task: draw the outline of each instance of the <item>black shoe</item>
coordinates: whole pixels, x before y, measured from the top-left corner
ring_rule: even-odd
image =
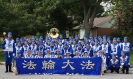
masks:
[[[126,72],[126,74],[129,74],[129,72]]]
[[[106,70],[103,72],[106,73]]]
[[[129,68],[126,68],[126,74],[129,74]]]
[[[14,71],[10,71],[8,72],[12,72]]]
[[[109,72],[111,73],[115,72],[113,71]]]
[[[119,73],[119,71],[116,72]]]
[[[119,73],[119,69],[117,69],[116,72]]]

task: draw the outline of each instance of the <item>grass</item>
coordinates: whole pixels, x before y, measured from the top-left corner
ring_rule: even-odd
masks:
[[[3,62],[4,60],[4,55],[2,50],[0,48],[0,62]],[[130,62],[131,65],[133,65],[133,51],[131,51]]]
[[[130,60],[130,64],[133,65],[133,49],[131,52]]]
[[[1,50],[0,52],[0,62],[3,62],[4,60],[4,54]]]

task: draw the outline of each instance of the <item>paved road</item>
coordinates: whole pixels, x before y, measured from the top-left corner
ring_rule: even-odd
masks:
[[[118,74],[114,73],[110,74],[112,73],[109,73],[109,71],[103,76],[88,76],[76,75],[72,76],[62,75],[15,75],[15,76],[11,73],[4,73],[5,69],[6,68],[2,65],[0,65],[0,79],[133,79],[133,68],[130,68],[130,74],[122,74],[121,72]]]

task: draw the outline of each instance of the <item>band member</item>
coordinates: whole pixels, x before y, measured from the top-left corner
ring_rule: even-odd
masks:
[[[76,49],[74,50],[76,51],[81,55],[84,51],[81,44],[79,43]]]
[[[84,53],[82,57],[83,58],[89,58],[91,56],[89,56],[87,51],[84,51]]]
[[[56,58],[62,58],[62,56],[60,52],[57,52]]]
[[[33,55],[36,55],[37,53],[37,45],[35,44],[35,40],[32,40],[32,45],[31,43],[30,48],[31,50]]]
[[[119,60],[117,59],[115,54],[112,54],[112,57],[109,64],[109,68],[110,68],[112,74],[115,70],[118,74],[119,73],[120,63],[119,65]]]
[[[81,58],[81,57],[78,51],[76,51],[75,54],[76,55],[72,58]]]
[[[21,46],[21,42],[18,42],[16,47],[15,48],[15,55],[12,56],[15,56],[18,50],[19,51],[21,52],[21,57],[23,57],[23,47]]]
[[[94,49],[97,53],[98,56],[99,54],[99,50],[101,50],[101,46],[99,45],[98,40],[95,40],[95,45],[93,47],[93,51]]]
[[[90,44],[91,48],[94,48],[95,43],[93,38],[92,40],[91,38]]]
[[[29,37],[28,42],[29,47],[32,43],[31,39]]]
[[[92,57],[93,55],[93,49],[89,46],[91,45],[87,44],[85,50],[84,48],[84,53],[86,51],[87,52],[89,57]],[[83,52],[82,56],[84,54]]]
[[[122,45],[120,38],[121,37],[117,37],[117,42],[120,47],[121,50],[121,43]]]
[[[50,49],[46,49],[46,53],[44,57],[45,58],[52,58],[51,54]]]
[[[72,48],[72,49],[74,53],[77,46],[76,40],[74,39],[73,38],[72,45],[71,44]]]
[[[62,56],[66,55],[66,52],[72,52],[67,43],[64,43],[64,46],[62,50]]]
[[[38,51],[36,56],[33,58],[43,58],[42,51]]]
[[[33,55],[31,50],[29,49],[27,53],[24,57],[25,58],[34,58],[34,55]]]
[[[66,54],[64,58],[71,58],[71,53],[69,52],[64,53]]]
[[[98,57],[97,53],[98,52],[94,50],[93,52],[93,56],[91,57],[95,57],[93,58]]]
[[[103,50],[101,50],[100,53],[100,55],[99,55],[102,59],[102,69],[105,74],[106,72],[106,66],[107,68],[106,61],[106,57]]]
[[[117,39],[115,38],[113,38],[113,43],[111,45],[111,54],[116,54],[119,58],[120,56],[120,47],[117,42]]]
[[[14,44],[14,40],[12,38],[12,33],[10,32],[8,32],[8,36],[2,43],[2,48],[4,52],[4,56],[6,69],[5,73],[10,72],[12,72],[11,68],[12,66],[12,64],[11,64],[13,56],[12,55],[14,51],[15,45]]]
[[[37,48],[37,52],[40,51],[42,55],[45,55],[44,51],[45,53],[45,48],[43,44],[43,42],[40,42],[38,47]]]
[[[75,40],[78,45],[79,40],[79,36],[77,35],[75,35]]]
[[[132,50],[132,46],[128,41],[128,37],[125,36],[124,38],[124,42],[123,42],[121,47],[124,52],[125,52],[126,56],[129,56],[129,60],[130,58],[130,51]]]
[[[62,40],[59,40],[59,43],[57,47],[58,49],[56,50],[61,51],[62,51],[63,47]]]
[[[106,39],[104,39],[103,42],[104,43],[100,46],[102,47],[101,50],[103,50],[106,57],[106,61],[107,67],[109,65],[110,57],[110,46],[108,44]]]
[[[23,55],[26,55],[29,49],[29,46],[27,41],[25,41],[23,47]]]
[[[61,35],[60,33],[59,37],[60,41],[61,39],[63,44],[64,41],[62,33]]]
[[[17,75],[20,71],[19,68],[16,67],[16,60],[21,58],[21,51],[17,51],[16,54],[15,58],[13,59],[15,59],[14,62],[14,66],[13,75]]]
[[[18,37],[17,39],[16,37],[15,46],[17,46],[17,43],[20,41]]]
[[[124,74],[126,69],[126,74],[129,74],[129,69],[130,65],[129,61],[129,57],[125,55],[125,54],[122,50],[120,60],[120,66],[121,64],[120,68],[122,68],[122,71]]]
[[[57,48],[55,46],[54,41],[51,41],[50,47],[49,50],[50,48],[50,53],[53,58],[56,54],[56,50]]]

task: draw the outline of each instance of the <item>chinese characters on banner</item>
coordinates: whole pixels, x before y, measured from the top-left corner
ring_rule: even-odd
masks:
[[[79,73],[77,74],[93,75],[101,75],[101,58],[97,57],[99,58],[74,58],[66,59],[68,58],[64,59],[66,58],[62,59],[51,58],[41,59],[20,59],[16,60],[17,67],[19,75],[20,74],[27,74],[31,73],[32,74],[36,73],[37,75],[37,73],[42,74],[46,73],[59,74],[74,73],[74,74]]]

